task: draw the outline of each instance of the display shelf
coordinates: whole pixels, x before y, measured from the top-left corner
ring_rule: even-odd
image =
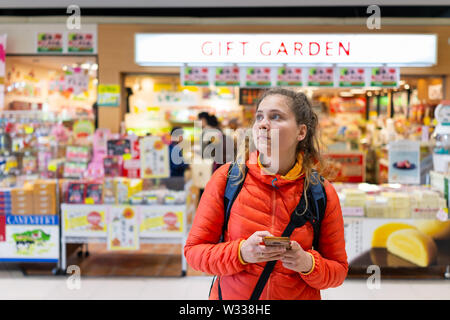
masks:
[[[111,223],[111,211],[115,208],[124,209],[131,208],[136,214],[139,236],[139,242],[146,244],[158,244],[162,243],[171,244],[181,244],[181,252],[182,276],[186,275],[187,265],[184,255],[183,248],[186,238],[186,204],[162,205],[115,205],[111,204],[95,205],[71,204],[61,204],[62,217],[61,240],[61,266],[62,270],[66,270],[67,266],[67,256],[66,245],[73,243],[79,244],[98,243],[108,243],[108,234]],[[161,229],[172,229],[175,231],[161,231]]]

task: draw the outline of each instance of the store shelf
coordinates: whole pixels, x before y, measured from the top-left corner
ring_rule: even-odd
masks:
[[[186,240],[187,229],[186,226],[186,204],[162,205],[111,205],[107,204],[99,205],[67,204],[61,204],[62,219],[61,246],[62,250],[61,257],[61,267],[64,271],[67,267],[67,258],[66,245],[72,243],[80,244],[97,243],[108,243],[108,234],[111,223],[111,210],[119,208],[124,209],[131,208],[136,215],[137,227],[139,231],[139,243],[148,244],[181,244],[181,253],[182,275],[186,275],[187,265],[184,255],[183,246]],[[173,220],[176,216],[177,224],[176,231],[162,231],[158,229],[164,229],[167,227],[161,222],[169,211]],[[89,221],[89,217],[92,212],[96,212],[95,217],[98,220],[93,224]],[[95,224],[96,228],[90,228]],[[142,229],[148,229],[143,232]],[[175,223],[173,227],[175,230]]]

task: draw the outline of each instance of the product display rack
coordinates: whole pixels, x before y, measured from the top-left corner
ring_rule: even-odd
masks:
[[[66,210],[79,209],[83,210],[87,209],[96,210],[96,212],[105,212],[105,223],[109,218],[109,211],[116,205],[93,205],[61,204],[61,267],[64,272],[67,268],[66,244],[73,244],[107,243],[108,239],[108,229],[105,225],[104,231],[95,232],[91,233],[87,232],[71,232],[67,230],[66,217]],[[186,205],[175,205],[171,206],[163,205],[120,205],[118,206],[129,207],[139,212],[164,208],[165,207],[173,211],[182,212],[182,219],[179,232],[158,231],[146,232],[139,232],[139,242],[145,244],[181,244],[181,259],[182,271],[181,276],[186,276],[187,264],[184,255],[183,247],[186,240]],[[138,212],[138,220],[142,220],[142,216]]]
[[[55,275],[61,274],[65,274],[65,268],[62,268],[61,253],[61,212],[58,210],[54,216],[47,216],[49,219],[51,217],[56,218],[57,222],[58,235],[57,237],[58,249],[58,253],[56,258],[24,258],[26,257],[20,258],[2,258],[0,255],[0,263],[54,263],[57,265],[52,269],[52,273]],[[59,201],[59,197],[60,195],[58,186],[55,188],[56,196],[56,208],[60,208]],[[56,185],[58,185],[59,180],[56,178]],[[38,216],[42,218],[46,216]],[[10,217],[14,217],[12,214]],[[32,217],[38,217],[36,216],[31,216]]]

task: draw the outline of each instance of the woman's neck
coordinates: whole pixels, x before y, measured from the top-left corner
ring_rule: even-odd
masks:
[[[281,175],[284,176],[295,166],[297,159],[295,154],[287,157],[280,157],[280,159],[278,169],[276,173]],[[272,159],[266,155],[261,154],[261,165],[262,163],[264,167],[271,167],[272,165]]]

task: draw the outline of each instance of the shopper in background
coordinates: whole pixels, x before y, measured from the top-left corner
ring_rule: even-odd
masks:
[[[94,119],[94,123],[95,129],[98,129],[98,121],[99,113],[98,104],[99,103],[95,102],[92,107]]]
[[[201,151],[200,149],[201,154],[201,158],[204,159],[204,153],[205,149],[210,142],[211,141],[206,141],[205,137],[205,133],[208,127],[208,120],[210,116],[208,112],[200,112],[198,115],[198,120],[201,121],[201,125],[202,131],[200,139],[201,139]],[[204,189],[203,188],[199,188],[199,199],[201,198],[204,191]]]
[[[202,129],[205,129],[208,123],[208,120],[210,116],[208,112],[200,112],[198,115],[198,120],[202,122],[201,123]]]
[[[217,276],[210,293],[210,299],[249,299],[268,261],[277,261],[263,289],[259,299],[321,299],[320,290],[341,285],[346,277],[348,269],[347,255],[345,249],[343,219],[338,197],[334,187],[327,181],[319,182],[312,178],[313,168],[321,163],[317,134],[318,120],[305,94],[277,88],[266,92],[257,105],[256,117],[252,129],[252,140],[257,150],[251,153],[247,149],[238,156],[241,174],[247,169],[247,174],[242,175],[243,186],[232,205],[227,227],[220,244],[224,219],[224,197],[229,165],[224,165],[213,174],[200,201],[184,250],[187,261],[192,268]],[[287,250],[283,247],[267,247],[261,244],[265,236],[281,236],[287,225],[305,190],[321,182],[327,199],[323,210],[317,248],[312,248],[314,232],[309,222],[293,230],[290,239],[291,250]],[[272,130],[279,132],[278,148],[280,157],[275,158],[271,149]],[[277,172],[269,172],[271,162],[279,164]],[[314,205],[308,200],[306,207]]]
[[[178,163],[179,158],[183,159],[182,149],[179,145],[183,140],[183,131],[181,127],[174,127],[171,132],[172,141],[169,146],[170,170],[170,177],[184,177],[184,173],[188,165],[183,161],[182,163]]]
[[[214,172],[221,166],[226,163],[234,160],[234,141],[232,141],[232,137],[225,135],[222,130],[219,121],[215,115],[210,115],[207,121],[207,128],[214,129],[218,135],[213,138],[211,142],[213,148],[212,156],[214,159],[212,171]]]

